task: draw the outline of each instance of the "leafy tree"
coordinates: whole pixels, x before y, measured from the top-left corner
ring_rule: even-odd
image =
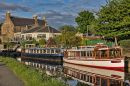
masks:
[[[39,43],[40,46],[42,46],[46,44],[46,40],[42,38],[43,39],[40,39],[38,43]]]
[[[90,27],[87,27],[91,25],[94,20],[95,22],[95,18],[92,12],[86,11],[81,11],[78,15],[75,20],[77,23],[79,27],[79,31],[82,33],[87,33],[88,32],[88,28]],[[89,31],[91,31],[90,28]]]
[[[31,40],[22,40],[20,43],[23,48],[24,48],[26,44],[33,44],[38,45],[39,44],[34,38]]]
[[[32,38],[32,40],[28,42],[31,44],[37,44],[35,45],[40,44],[35,40],[37,39]]]
[[[76,32],[76,30],[74,26],[69,25],[66,25],[62,26],[58,29],[62,32],[64,32],[71,31]]]
[[[70,47],[75,46],[79,46],[80,45],[82,40],[81,37],[75,36],[71,36],[69,40],[70,40],[69,43]]]
[[[111,0],[107,5],[103,6],[101,10],[99,11],[98,16],[99,17],[98,20],[98,26],[97,24],[98,28],[97,30],[98,34],[99,34],[103,35],[107,37],[115,37],[115,36],[119,38],[117,39],[122,39],[129,38],[130,34],[130,8],[129,10],[130,6],[130,0]]]
[[[56,45],[60,47],[62,45],[61,41],[62,39],[62,35],[57,35],[59,36],[55,36],[53,39],[55,40],[56,44]]]
[[[72,25],[71,27],[67,25],[66,26],[62,26],[60,29],[61,33],[61,35],[57,36],[54,38],[56,41],[57,45],[62,45],[60,46],[67,47],[76,46],[80,45],[81,39],[80,41],[81,38],[80,37],[76,37],[75,35],[77,31]]]

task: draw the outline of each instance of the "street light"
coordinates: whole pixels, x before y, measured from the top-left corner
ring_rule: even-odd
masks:
[[[88,37],[88,33],[89,25],[87,25],[87,35]]]

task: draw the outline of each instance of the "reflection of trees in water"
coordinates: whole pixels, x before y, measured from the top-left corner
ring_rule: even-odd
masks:
[[[79,82],[78,81],[76,86],[89,86],[89,85]]]

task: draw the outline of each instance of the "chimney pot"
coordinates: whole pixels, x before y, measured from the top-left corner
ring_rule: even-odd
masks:
[[[6,17],[8,17],[9,19],[10,15],[10,11],[7,11],[6,13]]]
[[[35,26],[38,26],[38,16],[36,15],[33,16]]]
[[[46,27],[47,27],[46,17],[44,15],[43,17],[43,23],[44,21],[43,26]]]

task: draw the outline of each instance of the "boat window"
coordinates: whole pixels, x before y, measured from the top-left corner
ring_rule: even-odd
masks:
[[[30,53],[33,53],[33,50],[30,50]]]
[[[42,53],[42,50],[40,50],[40,53]]]
[[[109,54],[110,56],[110,58],[119,58],[121,55],[121,51],[119,50],[110,50]]]
[[[50,53],[50,51],[51,50],[47,49],[47,53]]]
[[[99,86],[100,86],[100,77],[96,77],[96,84],[94,85]]]
[[[100,51],[101,55],[101,58],[106,58],[107,56],[107,50],[102,50]]]
[[[89,82],[89,76],[87,74],[86,79],[86,81]]]
[[[39,50],[37,50],[37,53],[39,53]]]
[[[36,50],[34,48],[34,53],[36,53]]]
[[[71,54],[72,53],[68,52],[68,56],[71,56]]]
[[[121,86],[121,81],[117,80],[112,80],[111,78],[110,82],[110,86]]]
[[[54,53],[54,49],[53,50],[52,48],[51,53]]]
[[[56,53],[60,53],[60,50],[58,49],[56,49]]]
[[[107,86],[107,79],[103,78],[101,78],[101,86]]]
[[[85,57],[86,55],[86,51],[81,51],[81,57]]]
[[[46,50],[44,48],[43,53],[46,53]]]
[[[90,57],[92,57],[92,51],[90,51]]]
[[[110,58],[114,58],[115,56],[115,54],[113,50],[110,50],[109,52]]]
[[[90,79],[90,83],[92,83],[92,76],[90,76],[89,79]]]
[[[86,55],[88,58],[89,56],[89,52],[87,50]]]

